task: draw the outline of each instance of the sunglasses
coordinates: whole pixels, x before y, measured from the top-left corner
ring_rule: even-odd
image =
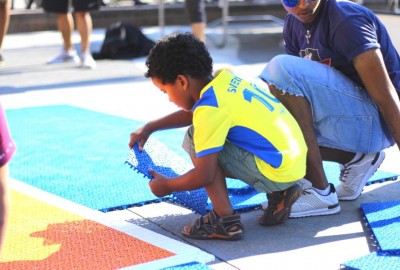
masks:
[[[286,6],[290,8],[292,8],[297,6],[299,2],[299,0],[282,0],[282,3]],[[317,1],[315,0],[305,0],[306,3],[309,4],[312,2]]]

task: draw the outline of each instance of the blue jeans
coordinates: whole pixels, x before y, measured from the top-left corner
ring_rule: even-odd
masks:
[[[264,81],[273,85],[284,93],[303,97],[307,99],[311,107],[315,133],[320,146],[352,152],[367,153],[374,153],[389,147],[395,143],[386,125],[380,115],[377,107],[364,88],[359,86],[339,71],[326,65],[299,57],[287,55],[278,55],[271,60],[259,76]]]

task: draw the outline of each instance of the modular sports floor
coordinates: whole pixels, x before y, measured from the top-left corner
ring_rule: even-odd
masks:
[[[137,123],[131,120],[65,105],[36,107],[7,111],[11,130],[19,149],[10,166],[12,176],[22,182],[13,179],[11,197],[11,218],[1,265],[5,269],[53,269],[57,267],[64,269],[111,269],[130,268],[161,269],[170,267],[178,269],[192,263],[191,268],[208,267],[203,263],[213,261],[213,256],[192,246],[179,242],[103,213],[120,208],[147,204],[160,201],[150,193],[147,184],[149,167],[169,177],[183,173],[192,167],[188,162],[155,138],[150,138],[143,152],[131,151],[129,158],[125,150],[119,151],[119,143],[128,131],[122,128],[119,133],[117,128]],[[236,210],[247,211],[258,208],[265,199],[265,195],[257,193],[250,187],[238,181],[228,181],[228,189],[232,205]],[[162,199],[176,202],[198,213],[204,214],[207,207],[207,196],[204,190],[189,192],[179,192]],[[378,171],[368,184],[370,185],[395,179],[398,174]],[[325,163],[324,167],[329,179],[339,179],[336,173],[340,170],[333,164]],[[393,264],[389,261],[398,258],[396,254],[382,262]],[[78,140],[67,140],[79,133]],[[174,137],[179,137],[183,133],[176,133]],[[128,165],[122,162],[128,157]],[[346,266],[353,265],[354,261],[350,261]],[[173,145],[174,141],[170,140],[166,142]],[[115,149],[111,152],[106,148]]]
[[[400,266],[395,255],[385,256],[370,243],[371,231],[367,231],[360,206],[366,203],[382,202],[374,213],[385,213],[398,207],[388,207],[390,201],[400,201],[400,181],[386,181],[366,186],[361,197],[353,202],[341,202],[342,211],[338,215],[296,219],[290,219],[281,226],[266,228],[258,225],[257,220],[261,210],[248,211],[241,214],[246,231],[242,240],[236,242],[214,241],[201,241],[183,238],[181,234],[182,228],[199,216],[188,209],[169,202],[143,204],[141,207],[130,205],[133,196],[153,200],[147,186],[147,179],[142,176],[129,180],[135,173],[124,163],[129,153],[127,145],[129,135],[140,121],[147,122],[177,109],[143,76],[144,59],[129,61],[98,61],[98,68],[93,71],[84,71],[68,63],[55,66],[45,66],[45,60],[59,53],[60,35],[56,30],[36,33],[7,34],[3,51],[8,63],[0,69],[0,101],[6,111],[25,109],[25,116],[10,124],[21,123],[20,134],[23,141],[32,142],[31,134],[35,132],[40,135],[39,147],[25,146],[21,143],[16,156],[30,148],[26,156],[19,156],[26,166],[13,167],[11,171],[13,178],[37,188],[20,189],[13,184],[12,190],[13,208],[25,215],[25,220],[16,226],[10,224],[10,231],[20,230],[7,240],[0,268],[29,269],[29,264],[42,267],[61,256],[69,260],[58,261],[56,266],[48,264],[50,269],[71,269],[68,261],[78,262],[78,258],[91,258],[91,262],[81,260],[89,270],[98,261],[112,269],[121,268],[170,269],[188,267],[195,269],[206,269],[204,265],[214,270],[282,270],[336,270],[345,265],[350,268],[381,270],[383,265]],[[212,40],[208,44],[217,69],[234,64],[234,70],[248,78],[256,76],[272,56],[282,52],[281,33],[264,34],[251,32],[229,35],[227,46],[223,49],[217,48]],[[48,112],[34,118],[31,108],[37,107],[40,112],[44,107],[67,105],[89,111],[87,115],[101,116],[82,123],[83,118],[74,115],[68,126],[49,121],[56,115]],[[382,235],[391,234],[398,223],[396,216],[385,216],[370,220],[375,226],[378,243],[386,250],[394,249],[388,241],[391,237],[382,239]],[[380,171],[399,173],[400,154],[397,147],[390,148]],[[181,138],[174,133],[163,132],[154,135],[182,158]],[[381,16],[393,36],[398,36],[399,16]],[[250,206],[249,193],[236,192],[237,206]],[[93,33],[92,46],[94,51],[104,37],[104,31],[97,29]],[[41,144],[48,144],[51,138],[54,152],[39,153]],[[158,28],[145,28],[145,33],[152,37],[159,33]],[[110,240],[94,241],[111,235],[117,238],[121,247]],[[44,190],[58,198],[55,203],[42,195]],[[75,144],[85,146],[76,156],[72,150]],[[76,162],[63,162],[62,155],[77,158]],[[135,246],[143,240],[147,244],[126,250],[123,245]],[[170,32],[189,30],[185,27],[165,29]],[[56,127],[62,136],[49,138]],[[96,129],[96,123],[100,126],[111,123],[111,128]],[[66,207],[65,200],[74,201],[72,209]],[[65,253],[69,248],[79,256],[72,256]],[[400,51],[400,38],[394,38],[394,42]],[[24,243],[17,236],[20,231],[26,238]],[[105,208],[113,210],[105,213],[96,210]],[[48,125],[45,133],[38,125]],[[24,222],[35,229],[27,231]],[[116,212],[112,207],[125,204]],[[79,35],[75,31],[74,40],[79,41]],[[106,263],[99,255],[111,259]],[[122,251],[113,253],[109,247]],[[91,131],[101,131],[90,137]],[[134,257],[145,253],[145,258]],[[41,177],[40,187],[35,183]],[[76,166],[80,164],[91,164],[91,166]],[[38,208],[51,210],[39,212]],[[111,156],[114,163],[107,163]],[[16,166],[18,158],[12,160]],[[364,268],[367,262],[371,268]],[[115,181],[109,176],[117,176]],[[334,173],[339,171],[332,166]],[[93,228],[92,235],[87,234]],[[39,177],[28,177],[34,174]]]

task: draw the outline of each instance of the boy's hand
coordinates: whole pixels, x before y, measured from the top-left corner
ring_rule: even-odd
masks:
[[[154,177],[153,178],[149,183],[149,186],[153,194],[158,197],[163,197],[172,193],[167,184],[168,179],[166,178],[162,175],[158,173],[151,169],[149,169],[150,174]]]
[[[144,145],[148,139],[151,133],[146,127],[146,125],[139,128],[135,131],[130,134],[129,148],[132,149],[135,144],[138,143],[139,143],[139,150],[142,151]]]

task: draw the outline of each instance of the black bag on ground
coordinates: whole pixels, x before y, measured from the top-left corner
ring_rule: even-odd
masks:
[[[145,56],[149,54],[150,49],[154,46],[155,43],[144,35],[139,28],[131,25],[120,22],[111,24],[107,29],[105,36],[100,52],[92,52],[94,59],[131,59],[137,57]]]

